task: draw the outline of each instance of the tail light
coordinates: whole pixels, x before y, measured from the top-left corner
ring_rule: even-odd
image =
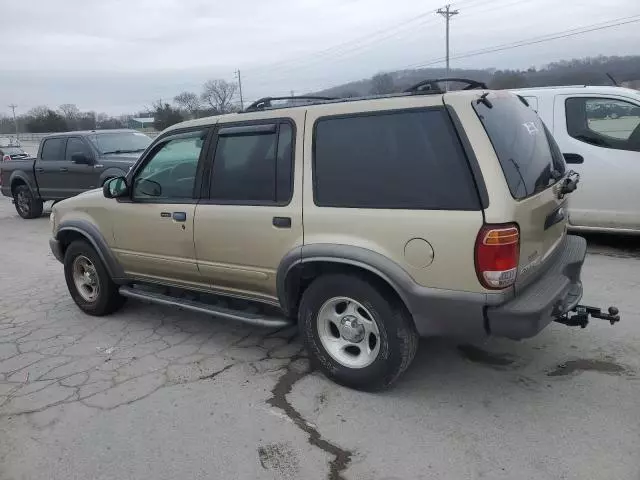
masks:
[[[483,286],[490,289],[501,289],[506,288],[514,284],[516,277],[519,259],[519,246],[520,242],[518,225],[514,224],[506,224],[502,225],[486,225],[482,227],[478,234],[475,247],[475,260],[477,276]]]
[[[2,159],[2,161],[10,161],[11,159],[12,158],[8,155],[4,155]]]

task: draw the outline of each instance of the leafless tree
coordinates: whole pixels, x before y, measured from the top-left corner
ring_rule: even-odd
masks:
[[[75,104],[62,104],[58,109],[60,113],[64,118],[69,129],[78,129],[78,120],[81,116],[81,112]]]
[[[60,112],[66,120],[71,120],[76,118],[80,115],[80,111],[75,104],[62,104],[59,108]]]
[[[196,93],[184,91],[174,97],[174,102],[181,108],[187,111],[191,115],[195,116],[200,109],[201,103],[200,99]]]
[[[227,113],[233,111],[233,106],[232,101],[237,89],[237,85],[234,83],[230,83],[224,80],[209,80],[203,85],[202,101],[210,105],[212,109],[213,109],[220,113]]]
[[[390,74],[386,73],[380,73],[372,77],[371,82],[371,93],[375,95],[393,93],[395,89],[393,78]]]

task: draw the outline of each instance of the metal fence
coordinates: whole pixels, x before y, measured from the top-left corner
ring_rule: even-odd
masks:
[[[38,142],[44,137],[53,133],[53,132],[49,133],[19,133],[19,141],[24,142]],[[145,134],[151,138],[157,137],[161,132],[156,132],[140,131]],[[0,136],[15,137],[15,135],[10,135],[1,135]]]

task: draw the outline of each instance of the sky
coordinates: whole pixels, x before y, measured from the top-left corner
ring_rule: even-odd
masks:
[[[447,0],[237,0],[225,3],[218,0],[0,0],[2,39],[0,51],[0,114],[10,114],[9,103],[18,104],[17,113],[24,113],[34,106],[45,105],[54,108],[65,103],[75,103],[79,108],[116,115],[140,110],[160,99],[167,102],[183,90],[200,92],[206,79],[235,80],[236,70],[240,69],[245,103],[263,96],[314,91],[388,71],[426,63],[444,67],[445,20],[434,12]],[[450,0],[459,13],[451,19],[451,66],[461,68],[525,68],[563,59],[601,55],[631,55],[640,53],[640,22],[503,51],[455,59],[466,52],[565,31],[640,14],[640,0]]]

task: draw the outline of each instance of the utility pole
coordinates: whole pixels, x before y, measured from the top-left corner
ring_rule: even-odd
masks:
[[[455,15],[459,14],[459,10],[451,10],[451,5],[447,4],[443,10],[442,8],[438,9],[436,13],[441,15],[445,18],[446,26],[446,77],[449,77],[449,72],[450,68],[449,63],[449,40],[450,22],[450,18]],[[449,87],[449,82],[446,82],[446,91]]]
[[[12,110],[16,136],[16,141],[19,141],[19,132],[18,125],[15,113],[15,109],[17,108],[17,105],[13,104],[10,104],[9,106]]]
[[[241,110],[244,110],[243,101],[242,84],[241,77],[241,73],[239,69],[237,70],[236,71],[237,78],[238,80],[239,92],[240,98]]]

